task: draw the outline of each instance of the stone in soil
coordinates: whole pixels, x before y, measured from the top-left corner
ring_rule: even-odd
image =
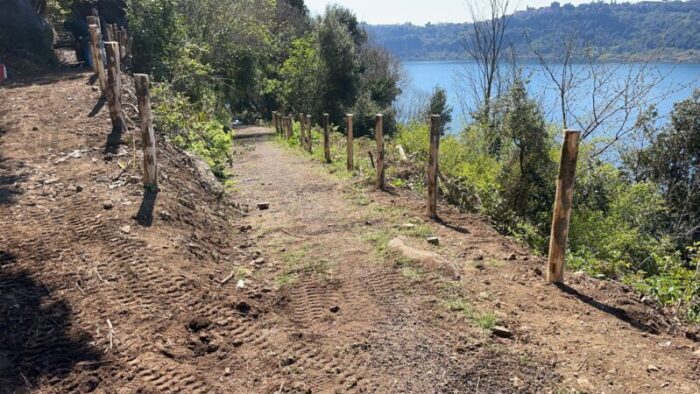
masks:
[[[191,319],[188,325],[191,330],[195,332],[199,331],[208,327],[212,324],[211,320],[205,317],[196,317],[192,319]]]
[[[430,236],[432,237],[427,237],[426,240],[429,243],[435,245],[439,245],[439,238],[436,236]]]
[[[269,203],[267,202],[260,202],[256,204],[256,205],[259,210],[265,210],[269,209]]]
[[[493,335],[503,338],[511,338],[513,335],[512,331],[511,331],[505,327],[501,326],[494,326],[491,330]]]

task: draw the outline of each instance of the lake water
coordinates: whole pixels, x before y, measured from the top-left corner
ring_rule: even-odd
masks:
[[[399,107],[410,107],[418,92],[431,92],[435,86],[441,86],[447,90],[449,102],[453,109],[453,119],[449,128],[452,133],[459,132],[468,118],[468,111],[463,109],[473,107],[474,100],[470,97],[469,90],[465,85],[464,76],[476,72],[476,66],[473,62],[455,61],[432,61],[430,62],[404,62],[403,65],[409,79],[399,100]],[[700,64],[660,64],[652,64],[650,75],[663,76],[663,81],[657,84],[649,93],[650,102],[656,104],[660,116],[666,116],[672,109],[674,103],[690,96],[694,88],[699,88]],[[557,111],[558,102],[554,86],[547,76],[545,69],[538,63],[524,63],[522,67],[524,76],[529,80],[528,88],[531,96],[540,102],[546,119],[551,122],[561,122],[561,117]],[[615,67],[615,74],[622,81],[630,69],[640,65],[626,65],[607,63],[605,67]],[[588,86],[582,85],[579,91],[583,93],[577,102],[583,103],[578,110],[582,112],[590,112],[590,96],[584,96]],[[575,66],[583,69],[586,65]]]

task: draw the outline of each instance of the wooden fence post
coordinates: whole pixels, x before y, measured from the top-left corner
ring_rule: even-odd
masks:
[[[306,115],[306,131],[307,145],[307,149],[308,153],[312,153],[312,135],[311,130],[312,126],[311,119],[311,115]]]
[[[105,48],[107,56],[108,65],[107,74],[107,89],[106,89],[109,107],[110,115],[113,125],[113,131],[120,133],[126,129],[126,125],[121,103],[121,82],[119,66],[119,47],[117,42],[105,42]]]
[[[289,118],[290,117],[287,116],[283,117],[283,127],[286,139],[289,140],[291,137],[291,133],[289,123]]]
[[[149,88],[149,77],[145,74],[134,74],[135,85],[138,104],[141,133],[143,154],[143,179],[144,187],[156,190],[158,182],[157,177],[156,145],[155,140],[155,135],[153,127],[153,119],[151,111],[151,106]]]
[[[563,282],[563,273],[569,226],[570,217],[573,199],[573,191],[578,151],[578,147],[580,136],[580,132],[572,130],[565,130],[558,178],[557,181],[552,221],[547,276],[547,281],[552,282],[559,283]]]
[[[331,158],[330,147],[329,122],[329,116],[328,112],[323,114],[324,130],[324,153],[326,162],[330,164],[332,162]]]
[[[92,66],[94,74],[98,75],[97,63],[96,60],[97,58],[95,48],[97,47],[93,45],[93,41],[89,26],[93,25],[97,26],[97,30],[99,31],[99,19],[94,16],[89,16],[86,18],[88,25],[88,30],[90,42],[90,53],[92,60]]]
[[[277,126],[277,119],[276,117],[277,113],[278,112],[274,111],[272,113],[272,124],[275,129],[275,133],[278,134],[279,134],[279,130]]]
[[[430,133],[429,140],[430,142],[427,179],[428,189],[428,214],[431,219],[437,219],[437,182],[439,155],[440,131],[440,115],[433,114],[430,118]]]
[[[347,143],[347,171],[354,171],[353,142],[353,114],[346,114],[346,121]]]
[[[95,68],[95,72],[98,78],[99,84],[100,89],[103,96],[106,94],[106,78],[104,64],[102,56],[101,46],[100,44],[101,42],[98,25],[93,24],[89,26],[90,38],[93,57],[93,64]]]
[[[305,145],[304,124],[305,126],[305,116],[303,113],[299,113],[298,117],[299,119],[300,127],[299,138],[302,149],[304,149]]]
[[[376,162],[376,172],[377,176],[376,183],[376,187],[381,190],[384,190],[385,177],[384,160],[385,159],[384,152],[383,124],[383,114],[377,114],[375,118],[375,135],[377,147]]]

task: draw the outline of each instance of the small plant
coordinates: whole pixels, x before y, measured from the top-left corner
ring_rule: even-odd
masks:
[[[474,323],[477,326],[485,330],[489,330],[495,326],[497,322],[496,316],[492,313],[477,313],[466,300],[459,298],[461,299],[454,299],[443,302],[443,307],[447,310],[453,312],[459,312]]]
[[[418,269],[411,267],[406,266],[401,269],[401,274],[405,277],[414,281],[420,280],[420,279],[422,275],[422,271]]]

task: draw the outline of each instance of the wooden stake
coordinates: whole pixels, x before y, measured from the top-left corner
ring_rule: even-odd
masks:
[[[121,60],[124,60],[126,57],[126,49],[124,41],[124,29],[122,28],[117,28],[116,30],[117,40],[118,44],[119,42],[120,56]]]
[[[303,113],[299,113],[300,132],[299,137],[300,143],[303,150],[305,146],[305,136],[304,132],[305,120],[305,116]]]
[[[377,114],[375,118],[375,135],[377,147],[376,162],[376,187],[381,190],[384,190],[385,177],[384,160],[384,150],[383,127],[383,114]]]
[[[347,142],[347,170],[351,172],[354,170],[353,143],[353,114],[346,114],[346,120]]]
[[[95,72],[98,78],[99,84],[100,89],[103,96],[106,94],[106,88],[107,84],[105,71],[101,48],[101,42],[98,25],[93,24],[89,25],[89,29],[93,59],[93,63],[95,68]]]
[[[119,58],[119,47],[117,42],[105,42],[105,48],[107,56],[108,65],[107,74],[107,86],[106,91],[108,100],[110,115],[113,126],[113,131],[122,132],[126,129],[125,126],[126,125],[121,103],[121,83],[119,67],[120,67]]]
[[[430,142],[427,179],[428,189],[428,216],[432,219],[437,219],[437,181],[439,153],[440,133],[440,115],[431,115],[430,122],[430,133],[429,140]]]
[[[312,148],[311,121],[311,115],[306,115],[306,129],[307,149],[308,153],[312,153]]]
[[[88,31],[90,40],[90,54],[92,59],[92,63],[93,73],[98,76],[98,71],[97,67],[95,47],[93,44],[92,36],[89,29]],[[94,16],[89,16],[85,19],[87,19],[88,26],[93,25],[97,26],[99,32],[99,19]]]
[[[569,226],[570,217],[573,199],[573,191],[580,136],[580,132],[572,130],[565,130],[559,171],[559,175],[557,181],[552,223],[551,232],[547,276],[547,281],[552,282],[559,283],[563,282],[563,273]]]
[[[326,162],[330,164],[332,162],[331,158],[330,147],[329,122],[329,116],[328,112],[323,114],[324,130],[324,153]]]
[[[138,104],[143,152],[143,179],[144,187],[156,190],[158,182],[157,177],[156,145],[155,140],[155,135],[153,127],[153,119],[151,111],[151,106],[149,88],[149,77],[145,74],[134,74],[135,85]]]

